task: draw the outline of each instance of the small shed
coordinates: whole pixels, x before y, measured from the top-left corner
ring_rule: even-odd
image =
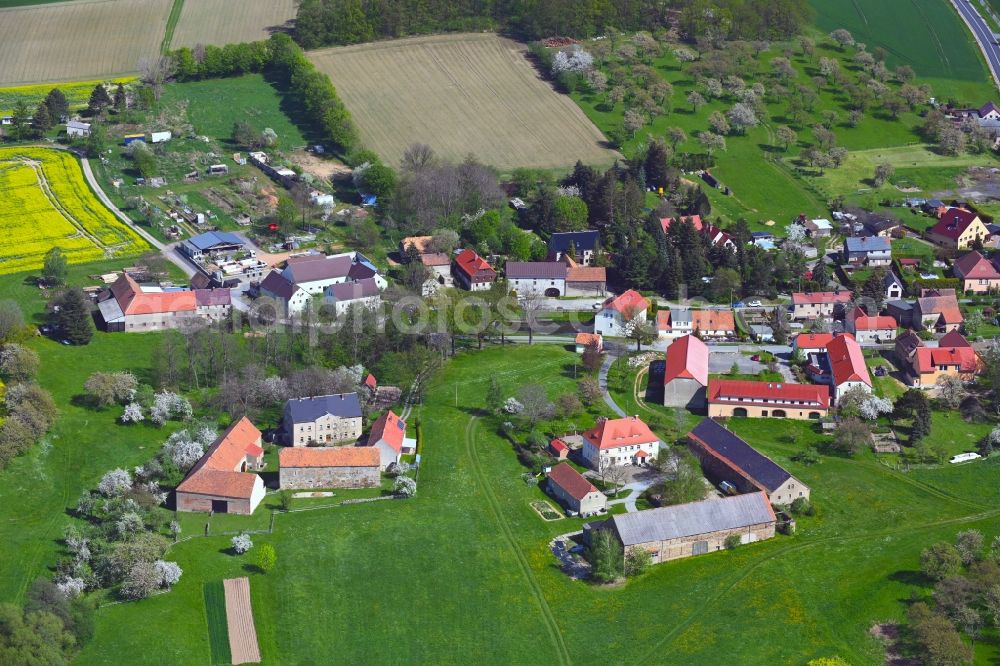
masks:
[[[126,134],[123,138],[123,145],[127,146],[133,143],[138,141],[145,142],[145,134],[138,133],[136,134]]]
[[[88,137],[91,132],[91,125],[92,124],[74,120],[66,123],[66,134],[70,137]]]
[[[150,137],[153,144],[166,142],[172,139],[172,135],[171,131],[168,130],[164,131],[152,132]]]

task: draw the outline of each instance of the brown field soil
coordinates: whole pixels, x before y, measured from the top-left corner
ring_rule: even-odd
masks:
[[[60,3],[0,9],[0,85],[95,79],[135,71],[141,58],[157,55],[171,5],[171,0],[73,0]]]
[[[185,0],[171,43],[171,49],[186,46],[192,47],[198,44],[223,46],[227,44],[253,41],[265,39],[275,32],[288,27],[296,12],[296,0]]]
[[[350,177],[352,169],[346,165],[332,158],[321,157],[305,151],[296,151],[287,156],[291,162],[317,178],[324,180]]]
[[[314,51],[307,54],[331,79],[359,127],[364,144],[382,156],[389,165],[397,166],[406,146],[418,142],[429,144],[439,156],[460,161],[471,153],[484,162],[501,169],[520,167],[554,168],[571,166],[578,160],[592,164],[611,164],[617,154],[603,146],[604,137],[568,96],[559,95],[526,58],[524,46],[491,34],[457,34],[420,37]]]
[[[251,604],[249,581],[247,577],[224,580],[228,634],[232,659],[232,664],[259,663],[261,659]]]

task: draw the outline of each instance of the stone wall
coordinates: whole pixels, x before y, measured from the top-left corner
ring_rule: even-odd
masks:
[[[377,467],[306,467],[296,468],[284,467],[279,470],[280,485],[282,489],[354,488],[375,487],[380,484],[380,474]]]

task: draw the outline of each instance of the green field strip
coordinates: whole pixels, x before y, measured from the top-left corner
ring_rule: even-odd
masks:
[[[203,591],[211,652],[211,662],[212,666],[229,665],[232,661],[229,641],[224,587],[222,581],[215,581],[203,584]]]
[[[170,12],[165,26],[163,39],[160,46],[160,50],[161,54],[166,54],[170,49],[172,40],[184,6],[184,0],[173,0]]]

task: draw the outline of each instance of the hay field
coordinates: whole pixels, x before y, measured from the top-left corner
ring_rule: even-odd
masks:
[[[558,94],[538,74],[518,44],[490,34],[462,34],[415,38],[314,51],[307,53],[320,70],[329,76],[359,127],[364,144],[392,165],[397,165],[406,146],[419,141],[430,145],[440,156],[459,161],[471,152],[483,161],[501,169],[520,167],[554,168],[571,166],[578,160],[594,164],[609,164],[617,154],[601,145],[605,138],[569,97]]]
[[[157,55],[172,0],[73,0],[54,4],[0,9],[0,85],[7,85],[101,78],[136,70],[141,57]]]
[[[223,46],[227,44],[261,40],[267,38],[294,18],[296,11],[296,0],[185,0],[180,17],[171,40],[171,48],[190,47],[200,44]]]

